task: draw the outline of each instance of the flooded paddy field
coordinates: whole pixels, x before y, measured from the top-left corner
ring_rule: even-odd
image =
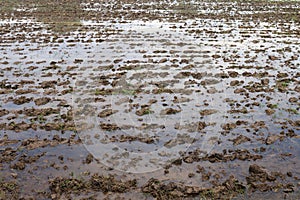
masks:
[[[300,199],[300,193],[300,93],[300,3],[296,1],[102,1],[50,1],[42,0],[4,1],[0,2],[0,199]]]

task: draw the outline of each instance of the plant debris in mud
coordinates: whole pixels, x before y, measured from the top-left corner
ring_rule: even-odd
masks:
[[[178,199],[186,197],[191,197],[198,196],[202,198],[219,199],[227,199],[235,196],[238,194],[244,194],[246,187],[242,184],[236,179],[233,176],[224,182],[218,185],[216,185],[212,188],[207,188],[194,186],[190,186],[178,183],[173,182],[167,183],[162,182],[157,179],[150,179],[142,188],[142,192],[151,194],[154,198],[161,199]]]
[[[250,185],[249,191],[252,192],[256,190],[258,190],[262,192],[271,191],[275,191],[280,189],[284,191],[285,193],[289,193],[294,191],[295,185],[294,185],[290,183],[283,184],[276,181],[279,178],[283,180],[286,176],[280,172],[270,172],[268,171],[264,168],[258,165],[254,164],[249,166],[249,173],[250,175],[246,177],[247,183],[249,185]]]
[[[117,180],[113,175],[103,176],[104,175],[93,174],[90,179],[86,181],[84,180],[73,178],[68,178],[58,177],[54,179],[49,180],[51,195],[52,197],[59,198],[63,194],[72,194],[87,193],[96,192],[100,191],[104,193],[113,192],[120,193],[124,193],[135,188],[136,186],[136,180],[132,180],[126,181]]]
[[[0,180],[0,199],[17,199],[19,195],[19,187],[17,183],[15,182],[6,181]]]

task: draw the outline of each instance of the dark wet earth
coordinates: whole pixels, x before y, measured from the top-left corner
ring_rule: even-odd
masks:
[[[0,2],[0,199],[300,199],[300,94],[300,3],[296,1],[131,1],[55,1],[37,0],[11,1],[5,0]]]

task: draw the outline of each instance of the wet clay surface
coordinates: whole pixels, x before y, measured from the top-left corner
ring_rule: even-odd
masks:
[[[300,3],[296,1],[193,1],[189,2],[173,1],[64,1],[28,0],[20,1],[0,1],[0,199],[205,199],[300,199],[300,110],[300,70]]]

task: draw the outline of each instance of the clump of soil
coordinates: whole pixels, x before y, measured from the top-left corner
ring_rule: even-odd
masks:
[[[200,151],[196,150],[191,152],[188,152],[186,156],[185,154],[182,159],[183,159],[184,162],[189,163],[204,161],[208,161],[212,163],[217,162],[227,162],[232,161],[237,159],[240,160],[253,160],[262,159],[262,156],[257,154],[253,154],[248,151],[249,150],[243,149],[238,149],[236,150],[231,150],[229,151],[225,150],[221,153],[217,153],[207,154],[204,156],[202,156]]]
[[[106,109],[102,111],[98,114],[98,117],[104,118],[114,114],[114,113],[119,112],[117,110],[107,109]]]
[[[285,136],[271,134],[266,138],[265,143],[265,144],[270,145],[276,142],[276,141],[280,139],[281,141],[284,137]]]
[[[228,179],[222,183],[214,186],[215,187],[209,188],[186,185],[179,183],[172,182],[168,183],[165,183],[153,178],[148,181],[142,188],[142,192],[151,194],[154,198],[161,199],[178,199],[197,196],[202,198],[219,199],[226,199],[230,197],[233,197],[239,194],[243,194],[247,188],[236,179],[233,176]]]
[[[96,174],[93,174],[89,180],[85,180],[73,178],[67,178],[59,177],[49,180],[49,187],[52,195],[50,197],[58,199],[64,194],[75,194],[90,193],[100,191],[104,193],[112,192],[119,193],[124,193],[130,191],[136,187],[136,179],[126,181],[118,180],[112,175],[105,176]]]
[[[154,143],[156,141],[154,136],[151,137],[147,136],[136,136],[126,135],[123,135],[119,136],[113,136],[110,138],[110,142],[130,142],[137,141],[148,144]]]
[[[217,113],[218,111],[214,109],[207,109],[200,111],[200,113],[201,116],[211,115]]]
[[[165,108],[167,109],[162,110],[160,114],[163,115],[168,115],[175,114],[181,112],[181,110],[179,109],[169,108]]]
[[[230,140],[231,142],[232,140],[234,145],[238,145],[252,140],[250,138],[243,135],[240,135],[234,139]]]
[[[101,129],[108,131],[112,131],[120,129],[116,124],[102,123],[100,125]]]
[[[19,193],[19,187],[16,182],[10,182],[12,181],[5,182],[7,181],[0,180],[0,199],[18,199]]]
[[[48,103],[49,101],[50,103],[51,98],[47,97],[44,97],[36,99],[34,101],[37,106],[44,105]]]
[[[13,100],[14,104],[19,105],[21,105],[29,102],[34,98],[27,98],[24,96],[22,96]]]
[[[5,109],[0,109],[0,117],[1,117],[6,115],[10,112]]]
[[[126,181],[118,180],[113,176],[111,175],[107,176],[97,175],[99,174],[94,174],[91,178],[88,183],[93,190],[100,190],[104,192],[105,193],[109,192],[113,192],[122,193],[127,192],[131,189],[136,187],[137,182],[135,179]]]
[[[136,115],[141,116],[150,114],[155,112],[151,110],[149,106],[145,106],[147,107],[142,107],[142,108],[136,111]]]
[[[279,172],[270,172],[264,168],[258,165],[254,164],[253,164],[249,166],[249,173],[250,175],[246,177],[247,182],[250,186],[249,192],[250,191],[254,191],[258,190],[262,192],[264,192],[274,190],[283,189],[284,192],[293,192],[295,187],[294,185],[290,183],[284,184],[279,184],[279,183],[275,181],[279,178],[283,179],[286,176]]]

